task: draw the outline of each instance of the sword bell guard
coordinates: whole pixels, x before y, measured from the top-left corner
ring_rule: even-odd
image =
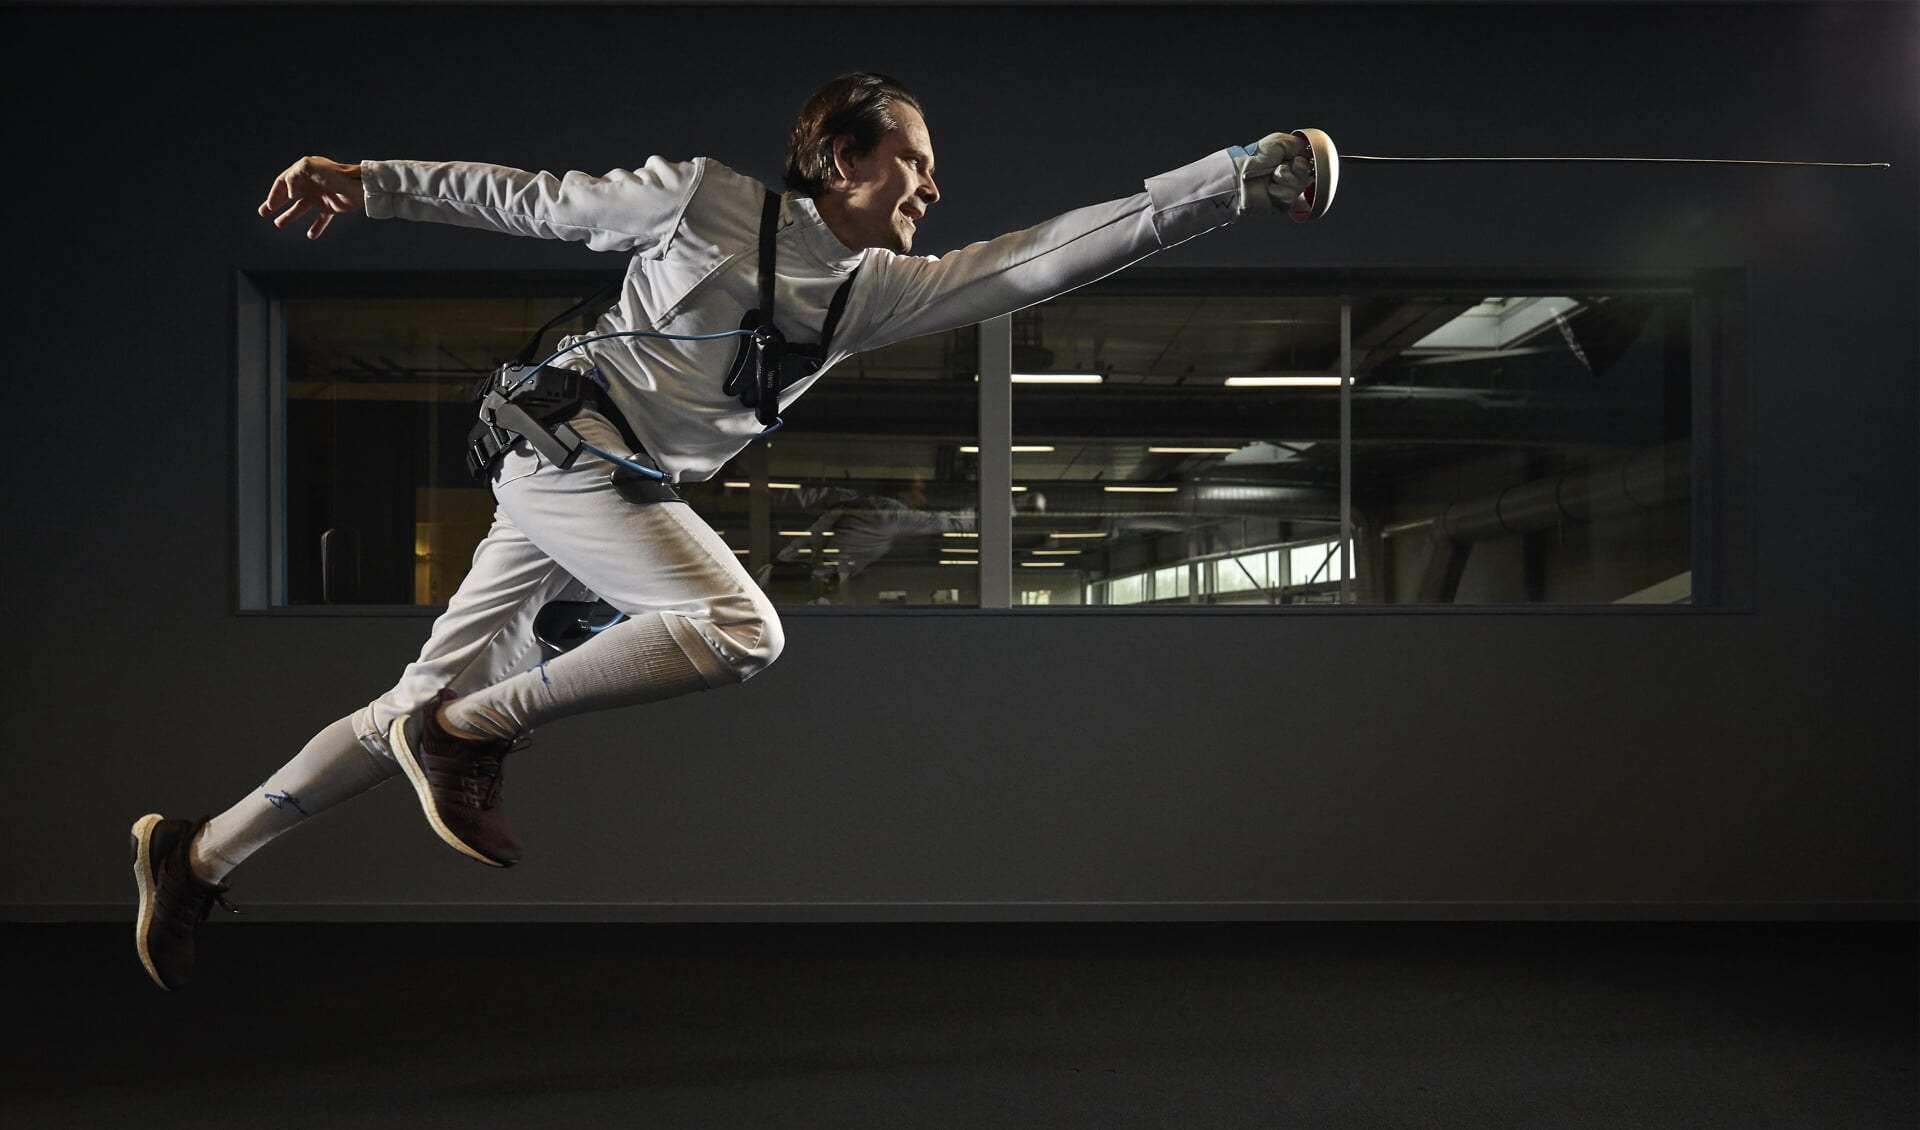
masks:
[[[1322,218],[1330,208],[1336,194],[1339,172],[1339,153],[1329,135],[1323,130],[1309,128],[1293,131],[1293,135],[1306,142],[1313,176],[1299,199],[1288,214],[1296,223]]]

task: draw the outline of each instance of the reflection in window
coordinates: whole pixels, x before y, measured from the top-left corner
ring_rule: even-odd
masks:
[[[1372,604],[1691,603],[1696,590],[1697,503],[1693,461],[1701,343],[1721,340],[1686,287],[1414,287],[1349,278],[1325,293],[1272,292],[1229,275],[1133,273],[1013,315],[1011,603],[1017,606],[1267,607],[1347,601]],[[547,298],[280,298],[284,420],[272,457],[284,471],[273,603],[442,605],[457,587],[492,516],[492,496],[462,466],[472,384],[578,297],[559,288]],[[783,431],[742,451],[713,479],[682,491],[780,605],[969,607],[981,603],[979,335],[973,327],[901,343],[842,364],[795,403]],[[555,332],[583,331],[595,310]]]
[[[1357,599],[1383,603],[1609,603],[1659,586],[1669,604],[1690,600],[1692,563],[1692,317],[1688,294],[1655,292],[1504,297],[1425,295],[1355,298],[1354,518],[1359,559]]]
[[[1151,295],[1134,290],[1077,292],[1015,316],[1014,479],[1049,500],[1044,513],[1015,515],[1015,546],[1021,562],[1074,549],[1067,562],[1092,604],[1245,603],[1598,603],[1651,599],[1686,601],[1692,568],[1690,462],[1693,384],[1690,294],[1680,291],[1497,296],[1362,289],[1347,297],[1179,292]],[[1349,462],[1351,549],[1342,553],[1342,450]],[[1349,437],[1342,444],[1342,367],[1351,373]],[[1351,352],[1342,358],[1342,301],[1351,311]]]
[[[1337,594],[1342,575],[1337,541],[1323,542],[1237,553],[1095,582],[1090,587],[1092,603],[1109,605],[1186,603],[1259,604],[1330,602]]]
[[[972,462],[959,453],[977,444],[977,330],[968,328],[900,343],[844,362],[813,386],[791,409],[784,430],[742,451],[710,484],[684,492],[697,511],[723,533],[777,605],[966,607],[979,605],[977,495]]]
[[[444,604],[465,577],[473,549],[491,523],[492,497],[465,469],[463,447],[476,410],[470,398],[474,383],[516,354],[535,331],[579,299],[564,296],[540,299],[289,299],[284,302],[285,426],[281,456],[286,475],[284,604]]]
[[[1289,575],[1288,584],[1299,589],[1307,589],[1317,585],[1336,584],[1345,577],[1344,560],[1338,540],[1293,548],[1287,552]]]
[[[1340,511],[1338,414],[1341,306],[1338,296],[1277,296],[1261,294],[1107,294],[1087,290],[1037,306],[1014,317],[1014,370],[1030,378],[1014,387],[1014,480],[1047,498],[1045,513],[1015,516],[1015,548],[1022,562],[1062,552],[1094,605],[1282,604],[1305,598],[1277,567],[1285,545],[1338,540]],[[1048,375],[1098,375],[1099,383],[1047,384]]]
[[[1283,551],[1271,550],[1231,555],[1209,562],[1208,574],[1213,583],[1209,591],[1223,596],[1240,593],[1255,593],[1264,594],[1277,591],[1281,584],[1280,563]]]
[[[468,477],[463,444],[475,417],[470,390],[579,295],[542,298],[288,298],[282,301],[286,423],[279,453],[286,475],[284,604],[440,605],[457,589],[493,516],[492,492]],[[877,350],[839,366],[794,404],[782,432],[746,449],[709,482],[684,485],[682,493],[781,604],[977,605],[975,495],[970,466],[957,452],[975,441],[977,332],[970,328]],[[544,343],[591,327],[597,307],[556,329]]]

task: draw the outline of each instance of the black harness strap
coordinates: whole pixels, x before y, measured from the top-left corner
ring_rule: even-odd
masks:
[[[580,301],[552,319],[537,331],[515,358],[523,368],[531,366],[541,341],[547,333],[556,326],[580,313],[614,289],[617,283],[609,283]]]
[[[779,419],[779,395],[783,388],[782,371],[785,362],[786,340],[775,325],[776,261],[776,235],[779,197],[769,190],[765,194],[759,237],[758,277],[761,320],[751,339],[756,348],[757,420],[764,426],[773,426]]]
[[[643,451],[629,423],[604,389],[593,378],[561,366],[541,366],[536,372],[533,360],[547,332],[585,310],[618,286],[611,282],[560,313],[535,332],[512,361],[501,366],[476,383],[471,397],[478,406],[480,419],[469,433],[466,454],[467,469],[480,481],[487,482],[500,454],[522,435],[552,463],[565,467],[578,455],[578,448],[567,445],[552,429],[589,407],[613,423],[632,452]]]
[[[580,451],[578,436],[564,423],[584,408],[591,408],[612,421],[638,459],[650,463],[632,428],[594,377],[558,366],[543,366],[534,372],[532,360],[545,333],[602,297],[610,286],[577,303],[542,327],[516,358],[478,383],[474,391],[481,418],[469,436],[467,458],[470,472],[486,482],[499,456],[517,438],[524,438],[554,464],[568,467]],[[780,395],[789,386],[816,373],[826,359],[859,269],[852,271],[832,295],[818,344],[789,344],[775,324],[777,238],[781,196],[765,191],[758,235],[757,285],[759,305],[744,315],[740,328],[747,331],[722,389],[756,411],[757,420],[769,429],[779,422]],[[630,479],[649,496],[643,499],[621,491],[634,501],[659,501],[653,494],[672,488],[622,468],[614,473],[617,486]]]
[[[845,309],[855,277],[858,271],[858,266],[841,285],[832,297],[827,315],[824,322],[819,349],[822,361],[829,351],[834,333]]]
[[[563,436],[559,429],[585,408],[597,412],[613,424],[632,453],[642,462],[652,463],[635,432],[607,391],[590,375],[558,366],[545,366],[535,371],[529,363],[509,362],[477,384],[473,398],[479,406],[479,419],[469,433],[466,457],[469,471],[482,482],[490,481],[491,471],[500,454],[520,436],[551,462],[562,467],[570,466],[579,453],[577,434]]]
[[[779,398],[785,388],[817,371],[827,357],[834,332],[843,313],[858,269],[849,275],[832,297],[818,345],[790,344],[774,325],[777,229],[781,196],[769,190],[765,193],[758,240],[758,307],[745,313],[739,328],[751,331],[750,337],[744,337],[722,389],[728,395],[738,397],[744,406],[755,408],[758,421],[769,428],[779,420]],[[754,377],[750,383],[746,379],[750,366]]]
[[[775,287],[775,274],[773,267],[776,256],[776,243],[780,196],[767,189],[764,196],[758,243],[758,279],[759,301],[764,323],[771,325],[774,319]]]

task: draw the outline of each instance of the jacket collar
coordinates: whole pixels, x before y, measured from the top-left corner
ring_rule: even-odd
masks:
[[[790,192],[785,196],[789,213],[808,249],[816,259],[840,272],[850,272],[861,260],[863,252],[849,249],[831,232],[818,212],[813,200],[803,194]]]

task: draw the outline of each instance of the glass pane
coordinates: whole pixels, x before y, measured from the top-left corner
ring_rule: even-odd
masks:
[[[1148,295],[1081,291],[1024,311],[1014,317],[1014,479],[1028,501],[1014,515],[1015,587],[1028,582],[1036,564],[1055,561],[1047,579],[1057,605],[1063,587],[1096,596],[1087,603],[1177,605],[1229,603],[1276,605],[1311,595],[1290,584],[1273,554],[1286,545],[1337,538],[1339,526],[1339,440],[1340,303],[1337,298],[1252,293]]]
[[[1154,571],[1153,586],[1154,599],[1158,602],[1173,600],[1183,600],[1188,597],[1190,591],[1189,578],[1190,566],[1183,564]]]
[[[289,299],[284,302],[285,347],[286,601],[290,604],[443,604],[463,579],[492,513],[492,497],[465,470],[463,446],[475,416],[470,394],[474,383],[520,350],[531,335],[580,296],[539,299]]]
[[[1331,584],[1336,585],[1343,577],[1345,570],[1338,540],[1292,547],[1287,554],[1291,585],[1303,588],[1316,585]]]
[[[1127,577],[1116,578],[1105,585],[1106,603],[1113,605],[1126,605],[1142,603],[1146,598],[1146,574],[1135,574]]]
[[[1209,563],[1214,580],[1210,591],[1221,596],[1246,592],[1262,593],[1274,587],[1276,573],[1271,567],[1275,552],[1256,552],[1254,553],[1230,555]]]
[[[1357,600],[1393,603],[1606,603],[1637,600],[1688,601],[1691,589],[1691,324],[1689,296],[1678,293],[1592,293],[1572,295],[1359,296],[1354,301],[1353,483]]]
[[[777,605],[978,606],[977,462],[973,455],[978,423],[977,330],[969,328],[915,339],[855,357],[830,372],[786,413],[784,429],[742,452],[712,481],[684,492],[694,507],[726,537]],[[761,492],[763,509],[755,511],[755,492]]]
[[[464,440],[474,420],[472,385],[522,348],[532,333],[580,299],[566,295],[548,298],[285,299],[286,430],[281,452],[286,472],[286,603],[443,605],[458,586],[491,519],[493,499],[464,469]],[[779,603],[977,605],[974,465],[959,450],[973,442],[977,425],[976,332],[970,329],[907,342],[843,363],[792,405],[781,432],[749,447],[709,482],[684,485],[682,496],[724,536]],[[599,311],[594,308],[547,336],[586,331]]]
[[[1680,290],[1542,294],[1414,292],[1354,284],[1351,599],[1382,603],[1684,603],[1693,599],[1692,296]],[[1279,605],[1340,599],[1340,407],[1340,298],[1220,291],[1195,275],[1154,294],[1123,288],[1081,290],[1014,316],[1014,604]],[[578,295],[539,298],[291,299],[284,301],[285,600],[292,604],[442,604],[459,585],[492,505],[462,466],[472,384]],[[843,364],[792,407],[786,428],[685,493],[780,604],[977,606],[977,332],[972,328],[903,343]],[[593,311],[560,330],[584,330]]]

